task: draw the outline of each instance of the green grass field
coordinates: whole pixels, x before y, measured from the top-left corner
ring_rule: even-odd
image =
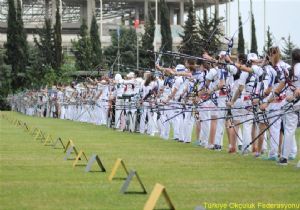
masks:
[[[43,145],[27,132],[0,117],[1,128],[0,133],[1,168],[0,173],[0,209],[41,209],[46,210],[73,209],[134,210],[143,208],[155,183],[163,184],[177,209],[192,209],[205,203],[228,203],[232,202],[243,203],[300,203],[300,170],[295,168],[296,160],[286,167],[280,167],[273,162],[258,160],[251,156],[229,155],[225,151],[219,152],[210,151],[197,147],[192,144],[183,144],[172,141],[165,141],[159,138],[136,134],[119,132],[95,125],[62,120],[31,117],[11,112],[0,112],[25,122],[31,126],[39,128],[55,137],[62,137],[63,140],[72,139],[78,148],[84,150],[88,157],[97,153],[101,158],[108,173],[85,173],[82,165],[73,169],[71,160],[63,161],[64,155],[62,150]],[[128,168],[137,170],[148,191],[148,195],[138,194],[121,194],[120,189],[124,181],[119,179],[109,182],[108,177],[116,158],[123,158]],[[140,190],[137,180],[133,180],[128,190],[134,192]],[[161,199],[158,204],[158,209],[167,208],[166,203]],[[120,169],[116,177],[124,177],[125,173]],[[297,136],[299,146],[300,133],[298,129]]]

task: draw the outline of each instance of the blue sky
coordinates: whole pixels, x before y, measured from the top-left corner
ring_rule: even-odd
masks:
[[[283,37],[287,38],[290,33],[293,42],[300,48],[300,0],[266,0],[266,26],[270,25],[270,30],[273,34],[275,39],[279,46],[283,46],[284,42],[279,40]],[[261,52],[263,48],[264,42],[264,0],[253,0],[253,10],[256,26],[256,34],[258,42],[259,52]],[[238,0],[234,0],[234,1],[230,3],[230,34],[234,33],[238,27]],[[240,0],[240,9],[243,23],[247,19],[250,9],[250,0]],[[246,42],[250,43],[250,19],[244,26],[244,35]],[[220,16],[225,16],[226,6],[221,4],[220,9]]]

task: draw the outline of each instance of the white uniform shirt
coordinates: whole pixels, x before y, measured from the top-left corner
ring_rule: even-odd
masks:
[[[263,72],[262,68],[256,65],[254,65],[250,68],[252,68],[253,72],[252,74],[247,73],[249,72],[244,72],[244,71],[241,73],[240,78],[238,82],[239,85],[243,85],[244,86],[243,95],[248,95],[252,93],[253,92],[257,93],[259,85],[258,79],[263,73]],[[255,88],[255,90],[252,89]],[[247,78],[250,77],[249,79]]]
[[[142,98],[146,100],[150,99],[148,98],[145,99],[146,96],[149,96],[150,91],[151,91],[156,88],[157,84],[156,81],[152,81],[148,86],[143,85],[142,92],[143,92],[142,97]]]
[[[300,88],[300,63],[297,63],[294,67],[294,75],[295,79],[294,77],[295,81],[293,83],[293,84],[296,88]]]
[[[116,85],[115,83],[115,88],[116,96],[118,97],[122,97],[124,90],[123,80],[119,81]]]
[[[176,76],[175,79],[172,89],[172,93],[174,90],[175,89],[177,89],[176,93],[174,97],[174,100],[178,101],[183,91],[184,87],[184,81],[182,77],[180,76]]]
[[[211,82],[209,86],[209,89],[212,90],[218,85],[220,76],[219,71],[219,70],[215,68],[211,68],[207,74],[206,76],[206,80],[212,81]]]

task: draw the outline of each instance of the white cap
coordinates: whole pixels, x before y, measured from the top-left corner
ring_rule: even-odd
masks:
[[[179,72],[186,71],[186,67],[184,65],[180,64],[179,63],[176,67],[176,71]]]
[[[249,53],[247,56],[247,61],[254,61],[258,60],[258,56],[254,53]]]
[[[133,72],[131,72],[127,74],[127,77],[130,78],[134,78],[135,77],[135,73]]]
[[[227,54],[226,51],[221,51],[219,54],[220,58],[222,56],[225,56]]]
[[[116,74],[114,78],[117,82],[118,81],[122,80],[122,76],[120,74]]]

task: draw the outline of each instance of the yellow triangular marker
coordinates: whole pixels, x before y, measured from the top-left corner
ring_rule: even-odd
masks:
[[[31,131],[31,127],[28,125],[26,124],[28,123],[24,123],[24,127],[25,131],[30,132]]]
[[[129,173],[124,162],[121,158],[118,158],[115,163],[112,170],[110,175],[108,179],[110,181],[112,181],[116,173],[116,172],[120,165],[121,164],[127,175],[128,177]]]
[[[76,157],[75,161],[73,163],[73,168],[77,165],[79,160],[81,160],[81,156],[83,156],[86,161],[88,162],[88,159],[83,150],[80,150],[80,151]]]
[[[45,134],[44,136],[45,132],[44,134],[39,128],[39,130],[36,136],[35,135],[35,140],[41,140],[42,143],[44,139],[45,141]]]
[[[65,146],[61,138],[59,136],[54,144],[53,142],[53,148],[56,149],[58,148],[57,145],[59,142],[61,145],[63,150],[64,148],[65,150]]]
[[[175,208],[168,195],[164,186],[158,183],[156,183],[156,184],[149,197],[149,198],[146,203],[144,207],[144,210],[152,210],[154,209],[157,202],[162,193],[170,209],[171,210],[175,210]]]
[[[54,143],[53,140],[52,136],[49,134],[48,134],[44,142],[44,146],[53,146]]]
[[[65,148],[64,153],[66,153],[66,152],[68,148],[68,147],[73,146],[74,146],[74,144],[72,140],[69,140],[66,145]]]
[[[30,132],[30,134],[34,136],[36,131],[37,131],[37,128],[32,128]]]
[[[37,130],[34,135],[35,135],[35,138],[33,139],[37,140],[38,139],[41,132],[40,128],[39,130],[38,128]]]

